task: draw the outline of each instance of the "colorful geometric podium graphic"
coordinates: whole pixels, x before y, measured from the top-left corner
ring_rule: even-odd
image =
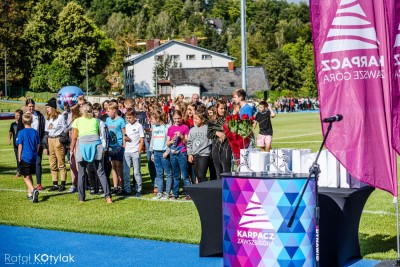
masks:
[[[314,217],[315,201],[314,180],[310,181],[298,210],[292,227],[288,229],[287,224],[294,209],[299,195],[307,178],[286,178],[282,179],[264,178],[247,178],[223,177],[223,238],[224,266],[275,266],[279,267],[290,266],[315,266],[315,224]]]

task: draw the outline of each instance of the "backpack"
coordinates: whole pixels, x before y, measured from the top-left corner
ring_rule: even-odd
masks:
[[[68,147],[70,146],[71,142],[71,138],[69,133],[70,129],[70,125],[72,124],[69,124],[66,128],[60,135],[59,141],[63,146]]]

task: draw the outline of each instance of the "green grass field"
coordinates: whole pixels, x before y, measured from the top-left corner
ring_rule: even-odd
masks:
[[[8,131],[11,120],[0,121],[0,197],[0,224],[15,225],[68,231],[100,234],[189,243],[199,243],[201,232],[199,218],[195,205],[190,201],[152,201],[152,190],[144,156],[142,163],[142,171],[144,182],[144,194],[142,198],[114,198],[114,203],[108,206],[100,196],[92,196],[88,195],[86,203],[79,203],[76,194],[41,192],[38,204],[32,204],[26,200],[26,191],[22,178],[15,178],[15,161],[12,146],[8,145]],[[362,255],[367,258],[374,259],[396,259],[396,225],[395,210],[392,195],[380,190],[375,190],[370,197],[366,205],[361,219],[359,235]],[[297,113],[293,114],[279,114],[273,119],[274,135],[273,147],[278,148],[309,148],[317,152],[322,139],[318,113]],[[46,155],[43,160],[43,185],[48,188],[51,184],[48,161]],[[0,103],[0,108],[8,108],[8,104]]]

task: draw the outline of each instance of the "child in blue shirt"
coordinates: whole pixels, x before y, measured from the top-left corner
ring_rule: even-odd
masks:
[[[36,163],[40,142],[39,133],[35,129],[31,128],[32,120],[32,116],[29,112],[22,115],[22,121],[25,128],[19,131],[17,135],[16,141],[16,145],[18,145],[18,161],[20,173],[24,178],[24,181],[28,189],[28,199],[34,203],[38,202],[39,191],[34,188],[33,185],[32,174],[36,174]]]
[[[151,114],[152,134],[151,141],[149,146],[152,154],[150,159],[154,162],[156,171],[155,185],[157,186],[158,190],[157,194],[153,199],[160,200],[168,200],[171,192],[173,182],[171,164],[169,158],[169,148],[167,145],[167,135],[169,126],[165,124],[164,114],[160,110],[156,110]],[[164,182],[163,173],[166,177],[166,187],[163,193],[164,186]]]
[[[107,111],[108,117],[106,120],[106,125],[109,131],[109,138],[108,136],[109,144],[109,148],[107,152],[111,159],[112,171],[113,183],[114,187],[112,193],[120,195],[124,195],[125,193],[124,189],[123,172],[123,161],[124,155],[125,141],[123,137],[125,133],[125,127],[126,123],[124,119],[118,115],[118,105],[114,102],[110,102]]]

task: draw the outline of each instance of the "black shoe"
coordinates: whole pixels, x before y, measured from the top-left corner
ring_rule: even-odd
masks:
[[[136,199],[137,198],[141,197],[141,193],[139,192],[138,191],[135,195]]]
[[[104,192],[102,188],[99,188],[98,194],[100,195],[104,194]]]
[[[123,189],[119,189],[116,194],[118,196],[126,196],[127,194],[125,190]]]
[[[65,191],[66,189],[67,188],[63,185],[61,185],[58,189],[59,192]]]
[[[59,189],[58,185],[54,185],[47,191],[55,191],[59,190]]]
[[[32,191],[32,203],[37,203],[38,201],[38,199],[39,191],[35,189]]]
[[[120,189],[118,187],[114,187],[111,191],[111,194],[117,194],[118,193]]]
[[[90,191],[90,195],[95,195],[96,193],[94,189],[91,189]]]

